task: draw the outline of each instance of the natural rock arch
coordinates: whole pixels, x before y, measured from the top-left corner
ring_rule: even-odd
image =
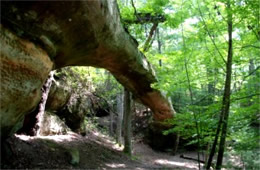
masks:
[[[22,121],[24,115],[34,109],[40,99],[40,89],[42,85],[47,78],[49,72],[53,69],[69,66],[93,66],[107,69],[114,75],[119,82],[134,94],[144,104],[151,108],[154,114],[154,119],[158,121],[162,121],[173,116],[174,112],[171,105],[161,92],[151,87],[151,84],[157,81],[152,67],[142,53],[138,50],[136,42],[125,30],[121,24],[119,11],[115,0],[96,0],[94,1],[71,1],[39,2],[35,1],[25,2],[1,2],[1,48],[1,95],[0,99],[1,109],[1,136],[5,137],[16,131]]]

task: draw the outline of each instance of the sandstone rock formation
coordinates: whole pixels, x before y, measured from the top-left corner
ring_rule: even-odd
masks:
[[[151,84],[157,81],[152,67],[144,56],[138,49],[135,41],[124,29],[120,21],[120,17],[117,5],[115,0],[96,0],[94,1],[55,1],[51,2],[43,1],[30,1],[26,2],[12,1],[5,1],[1,2],[1,62],[1,96],[0,100],[1,106],[1,136],[6,136],[11,134],[17,129],[17,125],[22,122],[23,116],[35,108],[40,98],[40,90],[42,85],[46,79],[50,70],[68,66],[91,66],[104,68],[110,71],[115,77],[122,84],[146,105],[150,107],[153,111],[155,120],[160,121],[172,117],[174,112],[170,104],[160,91],[151,88]]]
[[[51,87],[47,102],[46,103],[46,110],[51,112],[56,111],[60,109],[66,105],[70,98],[72,93],[70,89],[61,83],[59,83],[53,82]]]
[[[42,124],[39,135],[43,136],[56,135],[63,135],[72,130],[70,130],[70,129],[57,115],[50,112],[45,112],[44,116],[43,117]]]
[[[1,112],[0,110],[1,130],[1,136],[6,136],[13,133],[17,130],[22,126],[23,118],[25,114],[31,112],[37,105],[41,97],[41,88],[49,73],[53,67],[53,63],[48,56],[48,54],[41,48],[28,40],[22,39],[17,36],[13,33],[7,29],[1,26],[1,33],[0,42],[1,46],[0,71],[0,87],[1,91],[0,100]]]

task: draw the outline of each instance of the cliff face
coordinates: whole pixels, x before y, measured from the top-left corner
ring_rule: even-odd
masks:
[[[53,62],[49,58],[46,52],[32,42],[22,39],[18,37],[8,30],[2,27],[1,28],[1,37],[0,35],[1,52],[0,65],[1,63],[0,72],[0,82],[1,93],[0,98],[1,112],[0,116],[1,124],[1,136],[5,136],[10,134],[14,132],[20,128],[24,115],[34,109],[41,97],[41,88],[48,74],[51,70],[53,66]]]
[[[120,17],[117,5],[114,0],[97,0],[93,1],[86,1],[26,2],[1,2],[1,17],[2,21],[1,28],[1,113],[1,136],[5,136],[11,134],[17,129],[17,125],[21,122],[24,115],[32,110],[37,104],[40,99],[40,90],[42,85],[47,78],[49,72],[53,69],[69,66],[91,66],[104,68],[110,71],[115,77],[122,84],[146,105],[151,108],[154,113],[155,120],[160,121],[172,117],[174,112],[168,100],[157,90],[151,88],[151,84],[156,82],[156,77],[151,66],[143,54],[138,50],[136,42],[124,29],[120,21]]]

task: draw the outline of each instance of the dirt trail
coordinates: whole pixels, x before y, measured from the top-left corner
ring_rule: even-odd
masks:
[[[167,153],[156,152],[146,145],[142,143],[134,143],[134,156],[131,158],[122,153],[122,149],[117,145],[107,136],[105,136],[97,132],[90,132],[87,136],[83,137],[74,133],[70,133],[67,135],[33,137],[21,135],[16,135],[8,140],[9,145],[13,154],[11,158],[9,158],[9,163],[5,162],[2,168],[43,169],[110,169],[114,168],[123,169],[198,169],[196,162],[182,159],[179,154],[173,156]],[[185,155],[194,156],[194,153],[185,153]]]
[[[142,143],[136,143],[134,146],[134,154],[146,165],[152,167],[156,165],[158,165],[162,167],[176,169],[198,169],[198,165],[197,165],[196,161],[192,161],[181,158],[180,157],[181,154],[185,154],[185,155],[196,159],[196,154],[195,152],[191,152],[179,153],[175,155],[174,156],[169,153],[155,151],[153,150],[148,146]]]

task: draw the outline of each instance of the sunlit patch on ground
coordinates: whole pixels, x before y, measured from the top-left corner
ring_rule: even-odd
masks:
[[[116,144],[111,147],[114,149],[120,151],[122,151],[124,147],[123,145]]]
[[[124,168],[127,166],[124,164],[113,163],[111,164],[104,164],[107,166],[111,168]]]
[[[24,141],[28,141],[32,138],[30,136],[22,135],[15,134],[15,138],[16,137]]]
[[[96,143],[105,145],[111,147],[115,150],[120,151],[122,151],[124,147],[123,145],[120,146],[119,144],[112,140],[113,139],[109,137],[100,133],[101,132],[89,132],[91,133],[87,135],[89,135],[88,138],[89,139],[95,141]]]
[[[153,162],[158,165],[167,166],[167,167],[170,166],[176,166],[184,168],[188,169],[186,168],[193,169],[198,169],[198,166],[193,164],[181,162],[171,161],[164,159],[158,159]]]
[[[78,135],[74,133],[70,133],[67,135],[61,135],[45,136],[31,136],[21,135],[15,134],[16,137],[24,141],[29,141],[37,138],[40,139],[47,139],[52,140],[59,143],[60,142],[65,142],[63,141],[69,142],[77,139],[78,137]]]

